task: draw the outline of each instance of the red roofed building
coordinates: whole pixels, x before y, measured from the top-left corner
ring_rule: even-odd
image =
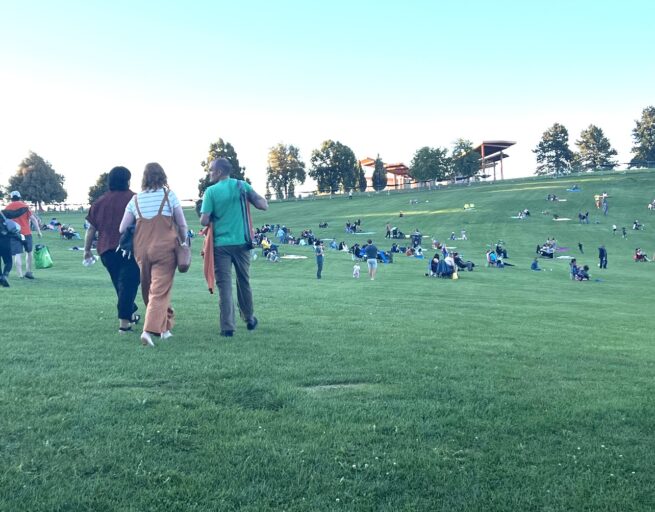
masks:
[[[383,164],[387,174],[387,189],[415,188],[417,185],[416,183],[409,174],[409,169],[404,163],[396,163],[392,164]],[[367,183],[367,189],[373,189],[372,177],[375,167],[375,159],[369,158],[360,159],[360,163],[364,171]]]

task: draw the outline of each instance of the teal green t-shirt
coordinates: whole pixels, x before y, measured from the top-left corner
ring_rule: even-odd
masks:
[[[238,180],[230,178],[218,182],[206,189],[201,209],[201,213],[210,215],[213,222],[214,236],[214,246],[241,245],[245,243],[245,233],[244,222],[240,200],[241,192],[238,185]],[[247,182],[243,182],[244,190],[248,193],[253,189]]]

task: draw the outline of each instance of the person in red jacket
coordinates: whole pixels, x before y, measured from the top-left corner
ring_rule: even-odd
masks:
[[[10,193],[11,201],[3,211],[3,214],[9,219],[14,221],[20,226],[21,234],[23,235],[22,240],[18,240],[12,241],[12,252],[14,256],[14,265],[19,276],[29,279],[34,279],[33,270],[33,241],[31,225],[34,225],[39,237],[43,236],[42,234],[38,220],[32,212],[27,204],[21,200],[21,195],[19,191],[15,190]],[[26,254],[25,274],[23,276],[21,255],[24,251]]]

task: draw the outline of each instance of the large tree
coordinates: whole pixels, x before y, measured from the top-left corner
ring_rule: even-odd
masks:
[[[324,192],[335,193],[341,190],[352,190],[357,186],[358,170],[358,163],[354,153],[349,147],[337,141],[327,140],[322,143],[320,148],[313,151],[310,160],[312,166],[308,174],[316,181],[319,192]]]
[[[586,129],[581,132],[580,139],[574,142],[579,149],[575,157],[575,161],[581,170],[613,169],[618,164],[612,157],[617,156],[617,151],[612,148],[610,142],[604,134],[602,129],[592,124]]]
[[[9,191],[18,190],[24,200],[33,202],[37,205],[38,209],[42,209],[44,204],[60,202],[64,201],[67,197],[67,193],[63,186],[65,180],[64,176],[56,173],[50,163],[34,152],[30,152],[29,156],[21,162],[15,175],[10,178],[9,183]]]
[[[374,171],[372,177],[372,186],[375,191],[380,191],[385,189],[387,185],[387,172],[385,168],[382,160],[378,154],[374,162]]]
[[[240,166],[237,154],[233,146],[229,142],[225,142],[221,137],[218,141],[210,144],[208,155],[206,159],[200,163],[204,171],[204,175],[199,181],[198,188],[200,197],[202,197],[206,188],[212,184],[209,177],[209,166],[215,158],[223,157],[230,161],[232,168],[231,177],[242,180],[246,179],[244,175],[245,167]]]
[[[451,173],[453,178],[471,178],[477,175],[480,169],[480,156],[475,152],[473,143],[469,140],[459,138],[453,144],[451,160]]]
[[[365,192],[367,187],[367,182],[366,177],[361,164],[362,163],[358,162],[357,174],[358,178],[358,188],[360,192]]]
[[[97,180],[96,183],[89,188],[88,197],[88,201],[91,205],[102,195],[109,190],[108,179],[109,173],[105,172],[100,175]]]
[[[268,158],[267,179],[267,186],[272,187],[275,192],[278,199],[291,198],[295,197],[295,185],[298,183],[303,184],[306,178],[305,165],[300,158],[300,153],[298,148],[292,145],[285,145],[280,143],[269,150]]]
[[[636,126],[631,133],[634,141],[634,145],[631,151],[634,155],[630,163],[630,167],[655,167],[655,107],[649,106],[644,109],[640,120],[636,121]]]
[[[438,148],[431,148],[426,146],[417,150],[411,162],[409,172],[410,176],[417,181],[422,182],[437,180],[441,180],[447,177],[449,169],[449,160],[446,149]]]
[[[559,123],[555,123],[554,125],[544,132],[541,140],[537,146],[533,151],[536,155],[537,164],[536,175],[558,175],[570,173],[574,155],[569,146],[569,137],[567,129]]]

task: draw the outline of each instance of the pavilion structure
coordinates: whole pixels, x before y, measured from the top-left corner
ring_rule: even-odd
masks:
[[[409,168],[404,163],[395,163],[391,164],[383,164],[386,173],[387,181],[387,187],[396,189],[401,188],[411,188],[414,184],[409,172]],[[365,170],[365,174],[367,182],[367,188],[373,186],[372,177],[375,165],[375,159],[367,157],[359,161],[359,162]]]
[[[504,179],[503,172],[503,160],[510,156],[503,152],[508,148],[517,143],[513,141],[494,140],[492,141],[484,141],[472,150],[480,155],[480,170],[484,172],[486,169],[493,168],[493,180],[496,181],[496,167],[499,162],[500,164],[500,180]]]

